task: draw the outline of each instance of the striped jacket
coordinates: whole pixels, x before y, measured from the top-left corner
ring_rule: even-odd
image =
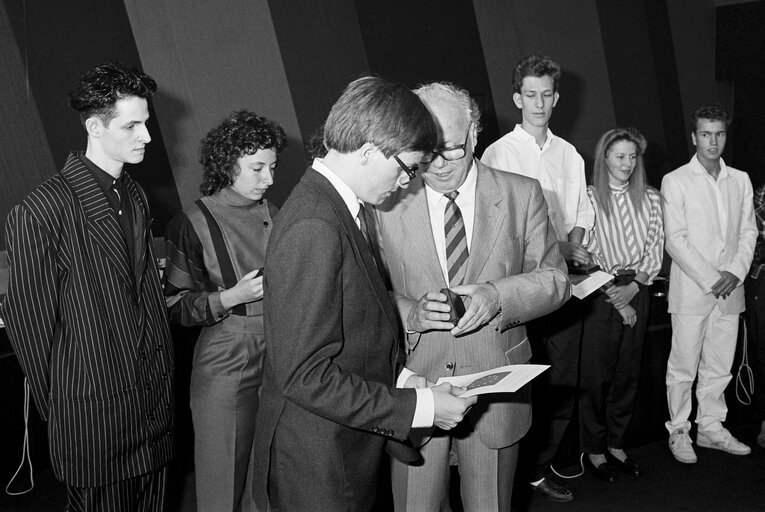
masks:
[[[126,175],[125,185],[136,207],[135,262],[130,262],[118,219],[96,181],[77,155],[71,154],[61,172],[44,182],[10,212],[5,226],[10,278],[3,313],[11,343],[30,384],[38,411],[47,422],[52,465],[56,476],[67,484],[80,487],[108,484],[159,469],[171,459],[173,448],[173,354],[164,301],[154,256],[147,199],[139,186]]]

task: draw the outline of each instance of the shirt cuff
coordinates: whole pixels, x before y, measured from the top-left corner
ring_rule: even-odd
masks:
[[[406,382],[410,376],[415,375],[415,372],[405,367],[403,367],[396,382],[396,388],[403,388]]]
[[[430,388],[417,388],[415,390],[417,394],[417,399],[415,411],[412,423],[412,428],[428,428],[433,426],[434,422],[435,406],[433,393]]]
[[[210,309],[213,319],[216,322],[229,315],[229,311],[224,308],[221,301],[220,296],[220,292],[213,292],[208,295],[208,305]]]

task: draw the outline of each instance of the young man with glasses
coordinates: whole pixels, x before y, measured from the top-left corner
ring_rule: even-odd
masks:
[[[560,250],[566,260],[575,265],[590,264],[589,255],[583,246],[584,238],[594,225],[594,212],[587,195],[583,160],[573,146],[549,130],[550,117],[559,98],[560,66],[547,57],[532,55],[520,60],[513,73],[514,102],[521,111],[522,121],[515,129],[488,147],[482,157],[482,162],[491,167],[535,178],[540,182],[547,205],[549,217],[555,229]],[[555,455],[572,416],[577,389],[579,348],[581,340],[581,325],[578,301],[571,301],[561,309],[529,326],[535,362],[550,364],[551,368],[534,386],[536,414],[531,436],[537,455],[531,481],[534,492],[554,501],[572,501],[573,494],[547,477],[550,464]]]
[[[400,315],[408,335],[407,368],[431,382],[447,377],[476,373],[505,365],[528,363],[531,353],[523,323],[558,308],[569,296],[568,281],[552,227],[548,220],[541,189],[535,180],[491,169],[474,160],[473,153],[480,126],[480,111],[468,92],[446,83],[430,83],[415,90],[441,127],[440,148],[422,159],[427,164],[418,178],[377,208],[378,243]],[[391,460],[394,501],[396,511],[438,510],[448,494],[449,452],[456,453],[459,463],[463,508],[468,511],[509,511],[519,442],[532,422],[528,397],[521,392],[511,396],[489,396],[480,399],[457,428],[448,432],[440,428],[418,430],[412,437],[421,450],[424,462],[420,465],[408,465],[397,460]],[[465,298],[466,312],[459,321],[451,321],[444,287]]]
[[[349,84],[328,115],[324,132],[325,157],[315,159],[280,211],[267,248],[265,269],[264,316],[267,349],[260,408],[256,419],[254,485],[258,510],[287,511],[371,510],[376,502],[377,478],[385,443],[400,447],[413,427],[454,428],[476,399],[458,397],[448,384],[427,389],[425,379],[402,369],[398,321],[372,250],[373,237],[368,230],[365,207],[378,204],[411,179],[424,155],[437,145],[437,132],[432,117],[420,100],[406,86],[367,76]]]

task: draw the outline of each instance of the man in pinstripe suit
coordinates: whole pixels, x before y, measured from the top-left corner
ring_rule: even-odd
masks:
[[[147,98],[157,90],[153,78],[115,63],[94,68],[81,77],[70,97],[70,106],[78,112],[87,133],[87,151],[70,154],[63,169],[32,192],[8,214],[6,232],[10,279],[3,311],[11,343],[29,382],[39,413],[48,423],[51,462],[56,476],[67,485],[69,511],[163,511],[168,462],[173,453],[173,357],[166,312],[153,250],[148,203],[143,191],[123,170],[124,163],[141,163],[150,137],[145,123],[149,117]]]

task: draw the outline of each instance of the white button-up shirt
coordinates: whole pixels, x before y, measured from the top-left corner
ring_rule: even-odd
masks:
[[[486,149],[481,158],[482,163],[490,167],[531,177],[539,180],[548,208],[548,214],[555,229],[559,241],[566,241],[571,230],[578,226],[585,230],[585,241],[594,224],[595,215],[587,194],[583,159],[572,145],[563,139],[556,136],[548,129],[547,138],[541,149],[538,145],[534,137],[520,127],[516,125],[515,129],[495,142]]]

